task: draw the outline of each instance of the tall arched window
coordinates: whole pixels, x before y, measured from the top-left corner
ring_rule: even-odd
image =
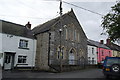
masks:
[[[65,31],[65,38],[67,41],[68,37],[68,30],[66,26]]]
[[[80,42],[80,33],[78,31],[77,37],[77,41]]]
[[[68,30],[68,39],[71,40],[71,27],[69,25]]]
[[[74,32],[74,26],[72,24],[71,29],[71,40],[74,41],[74,34],[75,30]]]
[[[77,30],[75,28],[74,36],[74,40],[77,40]]]

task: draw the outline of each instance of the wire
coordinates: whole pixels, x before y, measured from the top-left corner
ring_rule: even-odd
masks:
[[[101,14],[88,9],[78,6],[74,4],[63,1],[65,3],[79,8],[90,12],[101,16],[105,16]]]
[[[51,19],[53,17],[49,18],[46,18],[34,17],[20,16],[7,15],[0,15],[1,16],[2,16],[15,17],[25,18],[38,19]],[[35,9],[29,5],[27,5],[24,3],[18,0],[17,1],[17,2],[26,7],[30,8],[30,9],[34,10],[35,13],[35,10],[37,14],[38,12],[36,11],[39,11]],[[55,17],[58,16],[58,12],[55,16]]]
[[[100,15],[100,16],[105,16],[101,14],[82,7],[81,7],[71,3],[69,3],[65,1],[62,1],[62,2],[76,7],[85,10],[98,15]],[[22,18],[23,17],[23,18],[31,18],[31,19],[50,19],[50,18],[39,18],[39,17],[13,16],[13,15],[0,15],[0,16],[9,16],[9,17],[21,17]],[[19,1],[23,5],[26,6],[25,4]],[[30,8],[34,10],[32,7],[29,7]],[[61,0],[56,0],[56,1],[61,1]],[[28,6],[27,6],[28,7]],[[57,14],[58,15],[58,14]]]
[[[95,12],[91,10],[81,7],[72,3],[66,2],[67,1],[62,1],[62,2],[73,6],[79,8],[90,12],[101,16],[105,16],[104,15],[97,12]],[[59,1],[61,0],[57,0],[55,1]]]

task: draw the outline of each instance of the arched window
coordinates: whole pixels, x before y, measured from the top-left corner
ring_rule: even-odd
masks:
[[[80,34],[79,31],[77,35],[79,35],[77,37],[77,41],[80,42]]]
[[[71,27],[69,25],[68,30],[68,39],[71,40],[72,38],[71,33],[72,35]]]
[[[71,40],[74,41],[74,33],[75,33],[73,24],[72,23],[71,30]]]
[[[77,30],[75,28],[74,36],[74,40],[77,40]]]
[[[68,37],[68,30],[66,26],[65,31],[65,38],[67,41]]]
[[[58,46],[57,49],[57,59],[60,59],[60,46]]]
[[[57,51],[57,59],[61,59],[59,58],[64,59],[65,59],[66,51],[65,47],[63,45],[63,48],[62,46],[60,50],[60,46],[58,46]]]
[[[70,65],[74,65],[75,63],[76,53],[75,49],[71,49],[69,52],[69,63]]]
[[[66,59],[66,50],[64,46],[61,48],[62,55],[62,59]]]
[[[84,56],[84,53],[82,49],[80,49],[79,54],[80,52],[80,57]]]

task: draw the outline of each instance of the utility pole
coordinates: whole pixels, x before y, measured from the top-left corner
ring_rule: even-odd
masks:
[[[62,72],[62,59],[63,53],[62,55],[62,51],[61,47],[62,49],[61,43],[61,39],[62,27],[62,0],[60,0],[60,30],[59,28],[60,36],[60,55],[59,53],[60,57],[60,72]]]

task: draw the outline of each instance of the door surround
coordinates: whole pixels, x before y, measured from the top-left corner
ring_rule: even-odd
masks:
[[[15,59],[15,54],[16,54],[16,52],[4,52],[4,64],[3,64],[3,67],[5,70],[9,70],[14,68],[14,59]],[[9,65],[6,65],[9,64]],[[7,58],[7,59],[6,59]],[[9,66],[9,67],[8,66]],[[8,68],[7,67],[8,67]]]

